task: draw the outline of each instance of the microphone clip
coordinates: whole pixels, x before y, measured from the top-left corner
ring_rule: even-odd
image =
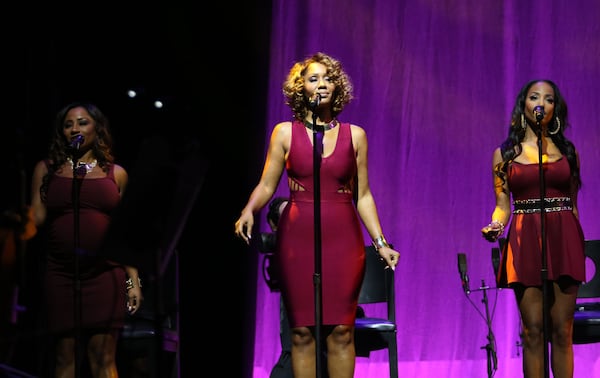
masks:
[[[545,115],[545,110],[543,106],[535,106],[533,110],[533,113],[538,124],[542,121]]]
[[[85,139],[83,135],[79,134],[79,135],[74,136],[70,141],[68,145],[68,149],[71,151],[79,151],[80,147],[84,142]]]
[[[309,99],[309,108],[313,111],[320,105],[321,97],[319,93],[317,92],[315,92]]]

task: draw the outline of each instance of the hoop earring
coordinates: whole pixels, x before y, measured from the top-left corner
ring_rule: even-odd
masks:
[[[551,135],[554,135],[558,133],[561,127],[561,125],[559,117],[555,117],[555,123],[557,126],[555,130],[553,131],[549,131],[547,132]]]
[[[527,127],[527,123],[526,122],[524,113],[522,113],[521,116],[521,126],[524,131]]]

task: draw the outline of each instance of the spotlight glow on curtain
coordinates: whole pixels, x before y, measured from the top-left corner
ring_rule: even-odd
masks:
[[[457,253],[466,253],[472,289],[491,286],[486,292],[493,317],[492,327],[497,345],[498,368],[495,378],[521,377],[521,356],[518,315],[511,290],[495,290],[490,244],[480,236],[480,228],[489,222],[494,203],[491,169],[492,151],[507,135],[510,112],[519,88],[532,78],[550,78],[558,84],[566,98],[572,127],[566,133],[580,151],[583,185],[579,198],[580,219],[587,239],[600,239],[600,202],[596,198],[600,180],[598,165],[600,158],[600,112],[596,112],[600,99],[600,2],[551,0],[537,4],[525,1],[377,0],[273,0],[271,56],[265,137],[269,135],[274,124],[292,116],[284,102],[280,87],[292,63],[320,50],[339,58],[353,80],[356,98],[338,118],[365,127],[369,138],[370,180],[386,236],[402,254],[396,277],[399,365],[402,377],[458,378],[487,376],[485,347],[488,333],[481,291],[475,290],[468,298],[464,295],[457,267]],[[267,378],[279,355],[279,294],[271,292],[261,279],[257,285],[254,378]],[[600,344],[575,345],[575,378],[600,377]],[[386,351],[357,359],[356,377],[388,377]],[[288,194],[283,178],[279,193]]]

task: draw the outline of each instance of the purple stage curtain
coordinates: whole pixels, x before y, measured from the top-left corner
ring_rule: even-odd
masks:
[[[495,378],[521,377],[521,351],[519,344],[519,319],[512,290],[496,290],[491,260],[492,244],[481,238],[480,229],[489,222],[494,205],[491,166],[493,149],[507,136],[510,114],[517,92],[529,79],[546,78],[556,81],[567,101],[571,126],[566,132],[580,152],[583,187],[579,197],[579,212],[586,239],[600,239],[600,204],[598,200],[600,143],[600,65],[600,2],[577,0],[573,1],[387,0],[273,0],[269,77],[265,78],[270,91],[266,102],[265,139],[277,122],[292,117],[281,92],[282,83],[292,63],[320,50],[339,58],[354,82],[355,98],[338,118],[365,127],[369,138],[370,185],[377,202],[384,233],[402,255],[396,276],[399,369],[402,377],[437,378],[487,377],[486,349],[488,331],[481,287],[486,286],[498,361]],[[259,263],[253,377],[267,378],[279,355],[279,294],[268,289]],[[600,344],[575,345],[575,378],[600,377]],[[387,351],[377,351],[368,358],[357,357],[356,377],[387,377]],[[466,253],[472,293],[467,297],[463,292],[457,266],[457,253]],[[278,194],[288,194],[284,176]],[[261,214],[262,230],[269,230]],[[373,314],[384,310],[374,307]]]

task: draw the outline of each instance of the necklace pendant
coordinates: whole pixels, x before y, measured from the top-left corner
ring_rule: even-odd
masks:
[[[66,158],[69,163],[71,167],[76,173],[79,177],[80,176],[86,173],[91,173],[93,169],[97,164],[97,160],[95,159],[92,161],[88,163],[79,161],[76,168],[74,167],[74,163],[72,159],[70,158]]]
[[[334,128],[338,125],[338,121],[334,118],[332,121],[326,124],[313,126],[311,122],[305,121],[304,124],[306,128],[313,130],[313,127],[318,131],[323,132],[327,130],[330,130]]]

